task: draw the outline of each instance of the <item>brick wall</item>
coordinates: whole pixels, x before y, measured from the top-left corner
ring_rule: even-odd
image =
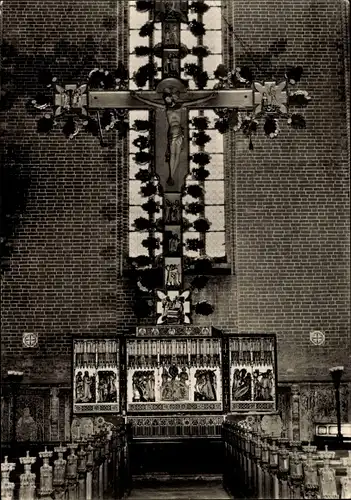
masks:
[[[283,77],[285,65],[301,64],[305,70],[300,87],[309,91],[313,99],[306,111],[307,131],[290,131],[281,120],[281,135],[275,140],[266,139],[261,130],[254,140],[254,151],[249,152],[247,141],[239,134],[235,140],[235,184],[231,191],[236,215],[231,231],[235,238],[235,276],[213,277],[210,286],[198,296],[208,298],[217,306],[211,322],[226,333],[249,332],[276,333],[278,338],[279,379],[283,381],[320,380],[328,376],[328,367],[335,363],[350,365],[348,219],[348,173],[345,101],[341,99],[344,82],[340,1],[270,0],[236,0],[233,14],[236,32],[247,47],[251,47],[260,69],[256,74],[258,78]],[[24,369],[29,380],[70,381],[71,335],[94,335],[107,336],[126,331],[135,325],[131,291],[127,281],[120,276],[127,205],[124,165],[121,161],[122,147],[112,137],[107,148],[102,149],[95,138],[82,134],[68,142],[58,129],[45,137],[35,132],[35,119],[25,111],[25,102],[36,90],[37,70],[48,64],[60,81],[79,80],[98,64],[113,68],[117,60],[126,56],[120,49],[124,32],[114,26],[118,14],[123,26],[121,3],[107,0],[83,0],[77,4],[70,1],[5,0],[4,38],[17,48],[16,85],[17,100],[6,116],[4,138],[8,148],[3,152],[11,165],[14,149],[20,177],[25,179],[26,204],[16,230],[8,270],[4,276],[2,297],[3,369]],[[22,349],[22,333],[35,330],[39,335],[39,348]],[[326,334],[326,344],[320,347],[310,346],[309,331],[321,328]],[[241,44],[235,42],[236,64],[248,63]],[[286,51],[272,56],[273,44],[285,38]],[[194,317],[196,323],[209,321]]]
[[[3,343],[4,369],[21,368],[33,380],[70,381],[71,345],[72,335],[93,335],[110,336],[127,330],[133,320],[131,291],[119,277],[122,250],[120,237],[116,229],[116,215],[127,209],[127,200],[121,200],[122,169],[117,160],[116,142],[112,135],[107,148],[101,148],[98,140],[86,134],[79,135],[69,142],[59,129],[47,135],[37,135],[35,118],[25,111],[27,98],[35,96],[38,86],[36,82],[38,71],[47,65],[60,83],[83,81],[95,66],[114,68],[116,63],[118,30],[112,29],[117,17],[117,3],[105,0],[76,2],[60,1],[5,1],[4,24],[4,38],[16,47],[16,103],[6,115],[5,139],[11,150],[15,148],[20,169],[19,175],[28,180],[26,187],[26,204],[14,238],[9,271],[5,273],[3,284]],[[22,349],[22,333],[32,331],[39,333],[39,347],[35,349]],[[4,152],[10,164],[13,155],[8,149]]]
[[[290,64],[299,64],[305,69],[300,86],[311,94],[313,100],[304,113],[307,121],[307,129],[303,131],[290,131],[282,120],[280,137],[274,140],[266,139],[261,131],[254,142],[255,150],[248,155],[246,141],[238,139],[236,152],[237,186],[237,221],[236,260],[238,299],[238,327],[240,331],[276,332],[278,337],[279,369],[280,379],[318,378],[328,376],[328,367],[335,363],[350,366],[349,293],[348,156],[346,131],[345,102],[342,92],[344,74],[340,1],[306,1],[302,0],[277,2],[252,0],[248,9],[246,1],[236,0],[235,5],[235,29],[245,44],[254,48],[259,66],[269,75],[275,72],[282,77],[282,68]],[[326,335],[326,344],[318,348],[309,344],[309,331],[320,328]],[[271,44],[281,39],[287,39],[286,51],[278,57],[269,57]],[[242,47],[236,43],[236,60],[244,60]]]

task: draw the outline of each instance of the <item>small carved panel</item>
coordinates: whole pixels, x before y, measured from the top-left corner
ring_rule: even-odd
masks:
[[[155,0],[155,22],[167,22],[174,23],[181,22],[188,23],[188,4],[187,0]],[[177,26],[177,24],[174,25]]]
[[[203,337],[212,335],[212,327],[201,327],[190,325],[175,325],[170,326],[158,325],[157,327],[151,326],[147,326],[137,327],[136,332],[137,337],[161,337],[165,336],[176,337],[184,336],[189,337],[198,336]]]
[[[167,225],[166,224],[165,229],[163,245],[164,255],[167,256],[181,256],[181,226],[177,225],[173,226]]]
[[[171,289],[179,289],[182,284],[182,263],[180,257],[165,257],[165,280],[164,287]]]

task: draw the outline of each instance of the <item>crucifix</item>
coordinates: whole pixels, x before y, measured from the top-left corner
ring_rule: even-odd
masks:
[[[271,109],[278,106],[281,110],[286,105],[287,97],[282,85],[277,86],[274,82],[269,82],[257,89],[249,90],[243,89],[195,90],[188,90],[180,78],[169,77],[163,79],[154,90],[128,91],[91,91],[88,95],[88,105],[91,110],[116,108],[129,109],[148,109],[154,111],[155,126],[154,133],[155,140],[154,159],[154,168],[163,189],[164,201],[164,244],[163,260],[164,290],[156,291],[158,300],[157,304],[158,324],[175,324],[190,323],[190,290],[183,290],[183,249],[182,226],[182,192],[189,169],[189,150],[188,113],[189,109],[232,108],[249,111],[258,108],[257,112],[263,112],[265,108]],[[166,244],[170,239],[172,244]]]
[[[285,81],[278,85],[274,82],[266,82],[263,86],[256,83],[254,89],[248,89],[188,90],[183,82],[178,78],[165,78],[157,85],[156,90],[126,91],[90,91],[88,95],[88,106],[90,110],[113,109],[150,109],[155,111],[155,135],[156,139],[155,158],[155,172],[159,176],[162,187],[170,192],[179,192],[183,185],[185,177],[188,173],[188,109],[234,109],[250,111],[254,110],[256,114],[275,111],[286,112],[287,102],[287,94],[284,90]]]
[[[140,90],[88,91],[87,98],[88,111],[110,109],[137,110],[152,110],[154,118],[154,172],[158,177],[163,194],[163,290],[156,290],[157,304],[158,324],[179,324],[190,323],[190,290],[184,290],[182,200],[182,193],[189,171],[189,150],[188,111],[196,109],[237,109],[261,113],[278,107],[281,112],[287,101],[287,96],[282,85],[277,86],[272,81],[252,89],[242,89],[220,88],[216,90],[188,90],[186,81],[182,80],[180,60],[189,53],[188,48],[181,44],[181,22],[187,22],[187,2],[177,0],[169,2],[155,2],[153,16],[155,21],[162,22],[162,43],[155,46],[154,55],[161,59],[162,80],[155,83],[155,90]]]
[[[247,90],[193,91],[189,91],[179,78],[168,77],[163,79],[154,90],[132,92],[128,91],[91,91],[88,95],[88,105],[90,110],[118,108],[127,109],[149,109],[154,111],[154,135],[155,139],[154,154],[154,170],[158,177],[163,190],[164,204],[163,273],[164,277],[163,284],[164,289],[156,292],[158,299],[157,303],[158,323],[172,324],[190,323],[190,292],[183,289],[183,249],[182,226],[182,190],[185,184],[185,180],[189,172],[189,151],[188,110],[193,109],[238,107],[242,109],[250,109],[253,101],[252,95]]]
[[[213,109],[251,111],[255,114],[280,112],[285,114],[287,102],[286,81],[278,85],[273,82],[267,82],[263,85],[255,84],[252,89],[235,89],[221,84],[216,90],[189,90],[186,80],[182,79],[180,60],[189,53],[189,49],[181,44],[181,23],[188,22],[188,1],[176,0],[171,2],[156,1],[153,10],[153,21],[162,23],[162,43],[154,46],[154,56],[161,59],[162,78],[157,82],[150,79],[152,90],[127,91],[129,90],[95,91],[83,86],[78,89],[69,87],[63,88],[57,87],[56,105],[58,114],[63,109],[80,107],[83,115],[94,110],[99,115],[99,110],[152,110],[154,114],[154,160],[153,171],[158,177],[164,195],[163,212],[163,290],[156,291],[158,324],[181,324],[190,322],[190,290],[183,290],[184,273],[183,264],[182,192],[189,172],[189,153],[188,110]]]

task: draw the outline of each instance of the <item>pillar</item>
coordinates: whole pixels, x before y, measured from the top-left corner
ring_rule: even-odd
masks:
[[[298,384],[293,384],[291,388],[292,404],[292,437],[293,441],[300,441],[300,388]]]

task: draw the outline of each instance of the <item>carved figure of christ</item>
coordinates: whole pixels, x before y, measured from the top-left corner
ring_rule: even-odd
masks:
[[[160,183],[167,192],[180,192],[185,178],[188,173],[188,113],[188,109],[225,108],[233,108],[251,110],[261,102],[261,94],[250,89],[221,89],[214,92],[210,90],[187,90],[178,78],[166,78],[160,82],[155,90],[143,90],[135,92],[127,91],[88,91],[88,105],[90,110],[103,109],[153,109],[155,113],[154,135],[155,139],[155,170],[160,179]]]
[[[132,92],[132,96],[151,107],[161,109],[165,112],[168,127],[167,134],[167,145],[165,153],[165,161],[169,166],[169,172],[167,180],[167,186],[175,186],[175,177],[181,161],[181,153],[183,149],[185,141],[184,113],[182,112],[190,105],[203,104],[216,96],[216,92],[207,96],[187,101],[179,102],[180,94],[178,90],[166,87],[163,91],[163,104],[153,100],[149,99],[137,94],[136,92]],[[177,186],[178,190],[182,186]]]

